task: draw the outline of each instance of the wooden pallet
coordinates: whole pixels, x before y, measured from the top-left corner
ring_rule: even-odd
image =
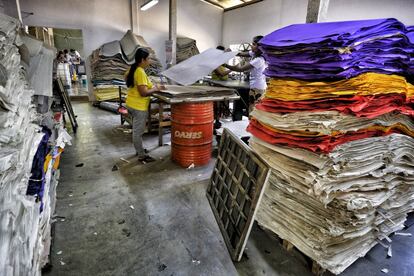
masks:
[[[304,257],[304,258],[308,264],[309,268],[312,272],[312,274],[316,276],[320,276],[327,275],[326,270],[327,269],[322,268],[317,262],[305,254],[293,244],[287,240],[281,238],[275,233],[270,230],[259,225],[259,229],[260,228],[268,234],[274,236],[276,236],[279,241],[281,245],[287,252],[291,254],[295,253],[295,251]]]
[[[314,275],[321,276],[327,271],[321,267],[318,263],[307,256],[303,253],[291,243],[289,241],[281,239],[282,241],[282,245],[285,250],[290,253],[291,252],[294,250],[296,250],[300,253],[305,256],[305,257],[311,265],[311,270]]]

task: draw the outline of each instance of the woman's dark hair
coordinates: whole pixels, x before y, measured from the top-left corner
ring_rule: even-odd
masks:
[[[216,49],[224,51],[225,49],[225,47],[220,45],[216,47]]]
[[[258,42],[264,37],[261,35],[257,35],[259,36],[255,36],[253,39],[253,42],[257,44],[258,44]],[[261,57],[262,55],[262,51],[258,48],[256,52],[254,53],[256,57]]]
[[[144,59],[148,58],[149,54],[149,52],[147,49],[143,48],[138,48],[135,54],[135,63],[131,65],[131,67],[127,76],[126,81],[127,87],[133,87],[134,85],[134,74],[137,68],[142,61]]]

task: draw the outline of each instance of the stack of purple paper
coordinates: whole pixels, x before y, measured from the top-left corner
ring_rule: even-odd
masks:
[[[397,74],[409,77],[414,73],[413,59],[414,55],[414,27],[407,27],[396,19],[378,19],[370,20],[291,25],[276,31],[264,37],[260,42],[265,57],[268,63],[267,76],[272,77],[289,77],[306,80],[322,80],[350,78],[366,72],[374,72],[388,74]]]

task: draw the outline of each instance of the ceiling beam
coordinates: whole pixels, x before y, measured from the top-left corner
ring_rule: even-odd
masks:
[[[213,1],[207,0],[201,0],[203,1],[210,4],[220,8],[223,9],[225,8],[218,3]]]
[[[242,1],[245,3],[238,5],[228,8],[224,9],[224,12],[229,11],[240,8],[250,5],[260,2],[264,1],[262,0],[251,0],[253,1],[246,2]]]

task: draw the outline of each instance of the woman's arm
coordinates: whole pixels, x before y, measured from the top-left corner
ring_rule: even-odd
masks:
[[[244,64],[246,65],[242,65],[238,64],[234,66],[226,64],[222,65],[225,67],[233,71],[240,72],[244,72],[249,71],[254,67],[249,63]]]
[[[161,90],[163,90],[166,88],[162,85],[158,86],[160,85],[155,84],[153,88],[152,89],[148,89],[147,85],[139,85],[138,84],[137,89],[139,93],[142,97],[147,97],[151,95],[152,93],[157,92]]]

